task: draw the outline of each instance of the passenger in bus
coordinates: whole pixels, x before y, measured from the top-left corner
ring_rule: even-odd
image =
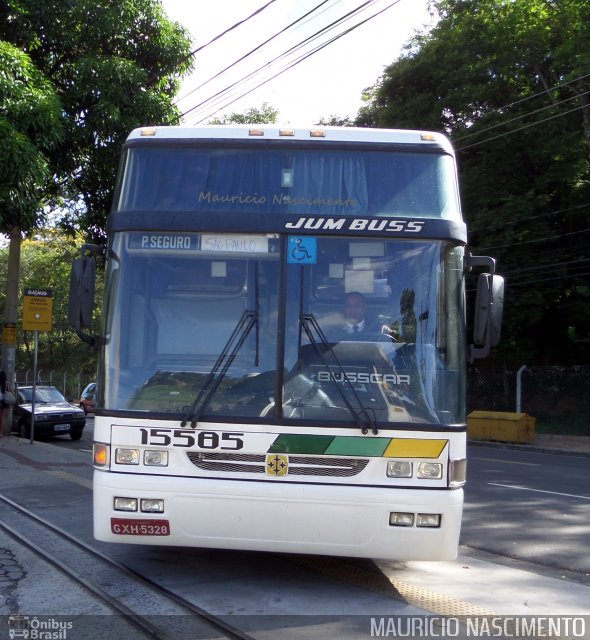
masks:
[[[392,318],[385,316],[381,316],[385,322],[381,330],[385,334],[389,336],[394,342],[414,343],[416,340],[416,316],[414,311],[415,297],[415,291],[409,287],[403,290],[400,300],[400,313],[399,317]]]

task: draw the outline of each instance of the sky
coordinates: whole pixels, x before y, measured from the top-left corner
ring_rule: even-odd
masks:
[[[304,125],[315,124],[322,118],[355,116],[362,105],[362,91],[376,83],[387,66],[396,60],[411,37],[431,24],[431,17],[427,11],[427,0],[278,0],[161,0],[168,19],[178,22],[190,32],[194,49],[204,46],[195,56],[195,70],[183,83],[177,103],[183,113],[193,109],[184,116],[183,123],[188,125],[203,124],[215,117],[243,112],[250,108],[259,109],[265,102],[279,111],[279,124]],[[363,9],[314,39],[319,31],[358,8]],[[207,43],[243,19],[245,22],[211,44]],[[329,44],[325,44],[375,14],[380,14]],[[312,55],[308,55],[321,45],[327,45]],[[261,8],[253,18],[246,19]]]

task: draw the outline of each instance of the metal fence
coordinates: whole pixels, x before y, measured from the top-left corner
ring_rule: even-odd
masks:
[[[478,410],[510,412],[522,411],[536,418],[537,431],[542,432],[590,436],[590,366],[562,367],[523,367],[518,370],[490,370],[470,368],[467,379],[467,412]],[[37,383],[55,385],[66,398],[77,401],[86,385],[94,381],[84,374],[59,370],[47,371],[39,370]],[[19,371],[16,378],[19,383],[32,383],[32,371]]]
[[[476,368],[469,369],[467,383],[467,402],[468,412],[476,410],[511,412],[521,411],[536,418],[537,430],[540,432],[590,436],[590,366],[561,367],[557,366],[550,367],[524,366],[515,371],[480,370]]]
[[[41,385],[51,385],[59,389],[66,398],[75,402],[79,399],[82,392],[89,383],[94,382],[88,375],[77,372],[58,370],[45,370],[39,369],[37,373],[37,384]],[[16,371],[16,379],[18,384],[32,384],[33,380],[33,370]]]

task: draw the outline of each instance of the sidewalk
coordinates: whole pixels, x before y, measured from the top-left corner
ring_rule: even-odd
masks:
[[[468,440],[469,444],[479,446],[495,446],[509,448],[519,448],[551,453],[552,452],[574,455],[590,456],[590,437],[584,436],[576,436],[545,434],[537,434],[533,442],[524,444],[507,442],[479,440]]]
[[[88,517],[91,502],[92,472],[91,453],[38,441],[31,444],[29,440],[10,436],[0,437],[0,493],[16,503],[32,509],[40,516],[52,519],[55,515],[63,528],[72,532],[80,532],[89,528]],[[108,613],[108,609],[100,607],[85,591],[56,569],[49,565],[17,540],[2,526],[0,530],[0,617],[19,613],[45,615],[56,615]],[[10,510],[10,506],[2,502],[2,510]]]
[[[566,579],[562,574],[545,574],[514,563],[499,564],[486,558],[463,555],[457,561],[439,562],[382,563],[378,565],[396,588],[412,595],[403,606],[396,600],[381,600],[370,590],[363,589],[350,592],[346,584],[333,590],[331,598],[352,612],[366,604],[387,615],[414,615],[429,611],[440,611],[427,603],[456,608],[444,610],[476,616],[495,612],[524,615],[580,615],[587,612],[589,587]],[[89,515],[91,507],[92,465],[90,452],[39,442],[34,443],[15,437],[0,438],[0,492],[46,517],[55,518],[82,539],[91,539]],[[60,572],[50,567],[0,528],[0,617],[18,613],[41,615],[92,615],[104,613],[105,609]],[[276,600],[276,587],[274,579],[270,591],[266,591],[269,570],[261,565],[260,586],[252,590],[252,571],[246,554],[240,574],[232,565],[232,579],[235,598],[232,605],[238,609]],[[482,445],[551,451],[590,456],[590,438],[539,436],[532,445],[478,442]],[[308,602],[305,590],[288,590],[284,591],[285,604],[294,612],[314,612],[316,605],[323,606],[322,598]],[[211,600],[228,598],[227,581],[222,574],[223,581],[211,583],[207,574],[204,578]]]

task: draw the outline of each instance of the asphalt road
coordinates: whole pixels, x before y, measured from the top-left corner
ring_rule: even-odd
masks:
[[[461,543],[469,547],[546,566],[580,573],[582,577],[590,578],[590,483],[588,479],[589,458],[585,457],[525,450],[470,445],[468,459],[468,475]]]
[[[94,418],[93,414],[88,414],[86,418],[86,424],[81,439],[77,441],[71,440],[70,436],[66,435],[47,438],[43,441],[62,447],[87,451],[92,451],[94,424]]]

